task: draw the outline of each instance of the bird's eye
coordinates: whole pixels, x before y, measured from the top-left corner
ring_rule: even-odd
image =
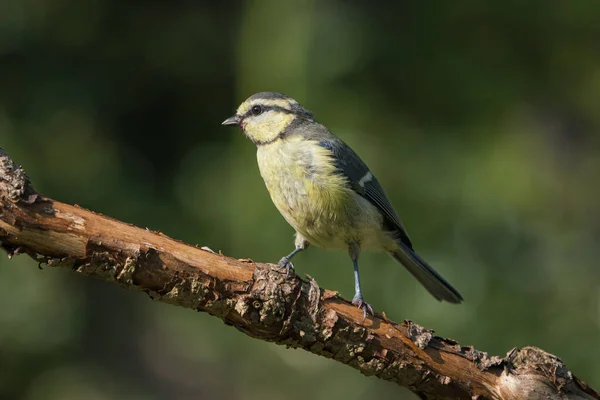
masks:
[[[263,112],[263,108],[260,105],[256,105],[252,107],[251,111],[253,115],[259,115]]]

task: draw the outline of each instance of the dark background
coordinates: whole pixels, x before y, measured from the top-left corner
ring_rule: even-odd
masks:
[[[243,2],[75,0],[5,0],[0,3],[0,144],[30,175],[37,190],[47,195],[237,257],[274,262],[292,249],[293,231],[273,207],[256,168],[255,147],[237,130],[219,126],[245,98],[257,91],[280,91],[297,99],[361,155],[378,177],[399,212],[419,252],[460,290],[467,301],[459,307],[437,302],[386,255],[366,254],[361,258],[365,298],[394,320],[411,319],[458,341],[501,356],[515,346],[536,345],[562,358],[577,376],[600,388],[600,276],[598,243],[600,239],[600,137],[600,1],[403,1],[380,5],[363,1]],[[305,399],[414,398],[408,391],[307,353],[250,339],[207,315],[150,301],[145,295],[86,278],[64,270],[38,270],[32,259],[0,259],[0,399]],[[312,249],[296,259],[297,273],[315,276],[320,285],[353,296],[352,266],[345,252]]]

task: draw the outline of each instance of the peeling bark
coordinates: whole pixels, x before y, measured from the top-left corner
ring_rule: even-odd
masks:
[[[84,209],[49,199],[36,193],[23,170],[15,165],[0,147],[0,245],[9,255],[26,254],[47,266],[69,268],[76,272],[146,292],[152,299],[209,313],[251,337],[305,350],[347,364],[368,376],[373,375],[406,387],[425,399],[600,399],[600,394],[574,376],[558,358],[535,347],[511,350],[504,358],[490,356],[471,347],[461,346],[455,341],[434,336],[432,332],[410,321],[397,324],[382,316],[370,318],[362,326],[362,312],[332,291],[320,288],[314,279],[303,280],[293,274],[287,277],[270,264],[256,263],[250,260],[237,260],[177,241],[157,232],[142,229]]]

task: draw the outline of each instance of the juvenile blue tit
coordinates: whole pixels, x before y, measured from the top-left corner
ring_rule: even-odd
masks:
[[[363,249],[387,252],[400,263],[438,300],[460,303],[463,299],[457,291],[416,253],[398,215],[391,205],[375,176],[353,150],[324,126],[315,121],[311,112],[301,106],[297,101],[282,94],[271,92],[262,92],[251,96],[239,106],[235,115],[224,121],[223,125],[238,125],[247,137],[256,144],[259,169],[274,204],[286,220],[296,230],[295,249],[280,260],[279,265],[289,271],[292,257],[312,244],[318,247],[348,250],[354,269],[355,292],[353,303],[363,310],[363,322],[368,311],[373,315],[373,308],[364,301],[360,283],[358,263],[359,255]]]

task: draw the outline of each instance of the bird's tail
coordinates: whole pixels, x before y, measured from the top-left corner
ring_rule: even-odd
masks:
[[[463,299],[459,292],[454,288],[437,272],[430,266],[417,254],[409,247],[400,242],[398,250],[389,253],[392,257],[403,265],[427,290],[431,294],[438,300],[443,300],[452,303],[461,303]]]

